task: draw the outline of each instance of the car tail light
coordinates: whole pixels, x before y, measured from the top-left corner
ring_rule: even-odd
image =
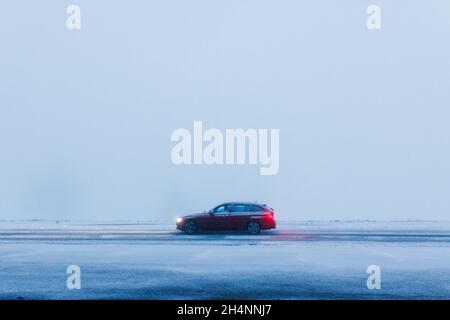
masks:
[[[274,213],[272,212],[267,212],[265,213],[266,217],[267,217],[272,220],[274,219]]]

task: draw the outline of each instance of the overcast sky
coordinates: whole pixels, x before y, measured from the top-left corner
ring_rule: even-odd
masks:
[[[399,1],[195,0],[143,1],[31,1],[9,0],[0,2],[0,219],[171,219],[180,214],[207,209],[223,201],[237,200],[266,202],[277,210],[279,219],[450,219],[450,4],[447,0]],[[280,128],[280,166],[278,175],[260,176],[258,166],[175,166],[169,155],[174,144],[170,139],[172,131],[178,128],[193,130],[193,120],[202,120],[205,128]],[[366,7],[376,3],[382,8],[382,30],[370,31],[366,28]],[[66,29],[66,7],[73,3],[81,6],[81,30]]]

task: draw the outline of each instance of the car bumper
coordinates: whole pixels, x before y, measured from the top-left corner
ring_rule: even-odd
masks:
[[[276,229],[276,221],[274,220],[272,221],[266,221],[261,225],[261,229],[263,230]]]
[[[184,223],[182,222],[180,223],[176,223],[176,229],[183,231],[184,231]]]

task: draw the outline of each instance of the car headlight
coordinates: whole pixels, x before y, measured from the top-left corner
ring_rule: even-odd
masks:
[[[183,219],[181,218],[177,218],[176,221],[176,223],[181,223]]]

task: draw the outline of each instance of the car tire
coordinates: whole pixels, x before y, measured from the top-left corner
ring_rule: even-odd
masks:
[[[261,229],[261,228],[258,222],[254,221],[252,221],[247,224],[246,231],[250,234],[255,235],[260,233]]]
[[[194,221],[187,221],[184,229],[185,233],[190,234],[194,234],[198,232],[198,227],[196,222]]]

